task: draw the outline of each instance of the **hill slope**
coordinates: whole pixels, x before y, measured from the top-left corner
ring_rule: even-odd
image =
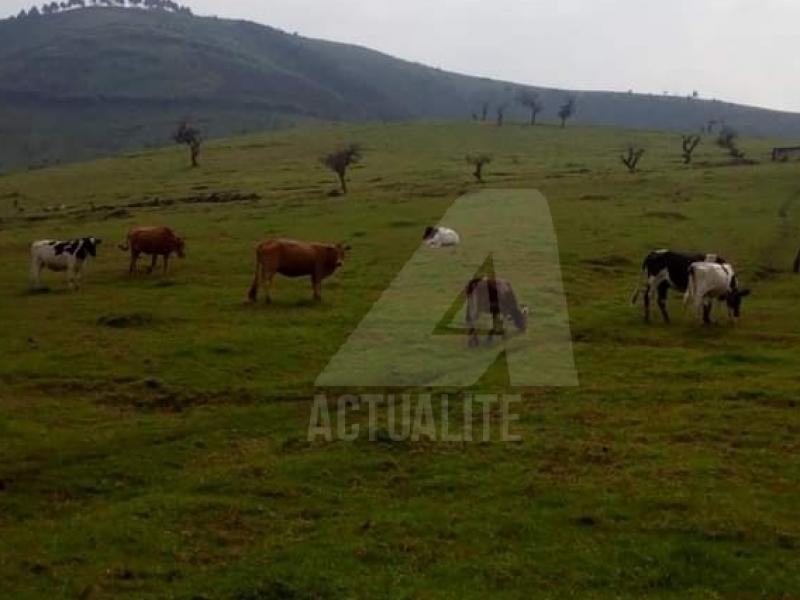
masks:
[[[789,271],[800,241],[800,163],[733,166],[719,149],[703,143],[692,168],[680,164],[673,135],[606,128],[493,127],[440,123],[328,126],[209,142],[200,168],[190,169],[178,147],[0,177],[0,588],[0,598],[126,600],[207,598],[211,600],[425,598],[430,600],[543,597],[607,599],[800,598],[799,460],[800,280]],[[420,247],[425,226],[440,222],[462,192],[495,189],[539,189],[548,199],[554,220],[581,388],[534,388],[510,409],[520,418],[508,425],[520,443],[501,443],[501,409],[493,405],[491,443],[484,443],[482,408],[465,418],[464,391],[449,395],[450,435],[461,435],[463,422],[475,423],[473,442],[445,443],[391,439],[387,403],[379,402],[377,442],[369,442],[369,404],[348,412],[348,425],[361,427],[359,441],[306,442],[316,378]],[[718,326],[703,328],[672,293],[673,326],[643,324],[641,308],[628,305],[644,254],[655,247],[712,249],[731,259],[752,293],[736,328],[717,307]],[[308,279],[276,279],[272,304],[246,305],[256,244],[266,237],[345,240],[354,247],[341,269],[323,284],[323,303],[313,303]],[[78,293],[67,293],[64,273],[44,273],[50,293],[26,294],[31,240],[92,234],[105,240]],[[128,256],[115,247],[131,226],[167,223],[187,239],[187,258],[173,261],[169,275],[128,277]],[[358,139],[367,150],[345,199],[326,196],[337,180],[315,158],[344,139]],[[510,332],[509,344],[535,340],[548,319],[545,291],[520,297],[534,308],[529,338]],[[616,159],[616,150],[630,139],[649,149],[639,174],[630,175]],[[462,159],[464,148],[482,148],[496,157],[479,186]],[[498,361],[475,388],[478,394],[509,390],[506,361]],[[769,141],[747,139],[742,147],[751,157],[765,157]],[[461,229],[465,248],[485,223]],[[446,250],[435,258],[456,265],[458,254]],[[418,360],[434,369],[431,352],[421,351]],[[466,339],[451,338],[467,354],[491,349],[468,350]],[[332,418],[337,418],[336,392],[329,390]],[[442,404],[431,409],[441,432]]]
[[[248,22],[151,11],[93,8],[0,23],[0,133],[4,140],[0,154],[0,169],[105,154],[123,149],[163,144],[175,120],[187,114],[195,117],[210,136],[277,127],[309,119],[344,120],[464,119],[486,102],[514,104],[515,85],[454,74],[396,59],[364,48],[309,39]],[[582,123],[693,131],[709,119],[724,119],[747,134],[800,137],[800,116],[715,102],[615,93],[578,93],[578,120]],[[568,91],[539,89],[546,107],[544,118],[552,119]]]

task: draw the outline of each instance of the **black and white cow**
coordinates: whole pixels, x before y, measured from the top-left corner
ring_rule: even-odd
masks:
[[[729,314],[734,321],[740,317],[742,299],[750,295],[750,289],[740,289],[738,279],[731,265],[708,262],[696,262],[689,267],[688,284],[684,299],[684,304],[692,306],[696,312],[703,311],[703,322],[711,325],[711,312],[714,300],[727,303]]]
[[[69,286],[77,290],[84,262],[88,256],[95,257],[101,240],[93,237],[87,237],[66,241],[41,240],[33,243],[31,247],[31,277],[32,285],[36,288],[41,287],[41,271],[45,268],[53,271],[66,272]]]
[[[643,293],[645,321],[650,322],[650,307],[653,293],[657,295],[657,302],[664,321],[669,324],[670,318],[667,309],[668,290],[672,288],[682,293],[686,292],[689,280],[689,269],[693,263],[706,262],[721,264],[728,263],[725,259],[715,254],[687,254],[664,249],[652,252],[645,258],[642,268],[646,281],[636,289],[631,302],[636,305],[639,295]]]

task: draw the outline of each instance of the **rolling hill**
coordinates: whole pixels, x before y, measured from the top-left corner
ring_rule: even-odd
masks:
[[[114,8],[90,8],[0,22],[0,171],[109,154],[120,150],[166,144],[175,121],[187,115],[195,119],[210,137],[281,127],[308,121],[346,121],[434,119],[465,119],[487,102],[513,105],[517,89],[515,84],[459,75],[401,60],[365,48],[306,38],[249,22],[154,11]],[[552,120],[567,94],[574,93],[578,100],[576,121],[586,124],[693,131],[710,119],[723,119],[746,134],[779,137],[800,137],[800,116],[712,101],[621,93],[581,92],[537,88],[545,105],[544,119]],[[524,114],[517,108],[508,116],[521,118]]]

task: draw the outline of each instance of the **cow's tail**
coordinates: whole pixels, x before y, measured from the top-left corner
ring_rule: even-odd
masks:
[[[684,306],[688,305],[695,295],[696,289],[696,276],[695,269],[694,265],[689,267],[688,276],[688,282],[687,289],[684,295]]]
[[[254,280],[249,290],[248,297],[251,302],[256,302],[261,279],[261,269],[260,258],[257,253],[256,259],[255,272],[254,276]]]

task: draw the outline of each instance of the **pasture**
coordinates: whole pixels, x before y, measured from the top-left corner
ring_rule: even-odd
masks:
[[[789,272],[800,243],[800,164],[768,163],[771,140],[744,139],[741,146],[758,164],[735,165],[706,137],[689,168],[680,163],[680,135],[625,130],[428,123],[409,125],[325,126],[224,140],[205,144],[198,169],[189,169],[186,151],[178,147],[0,177],[0,598],[488,598],[620,598],[790,598],[800,596],[800,419],[799,408],[800,279]],[[463,157],[471,151],[493,154],[482,188],[535,188],[547,196],[556,225],[580,388],[527,390],[515,430],[524,439],[514,445],[305,441],[315,378],[421,243],[422,234],[462,193],[478,188]],[[673,325],[647,324],[629,303],[645,253],[658,247],[719,252],[734,262],[752,294],[735,329],[717,308],[718,325],[705,329],[672,298]],[[274,236],[345,242],[354,247],[343,268],[323,284],[323,303],[313,304],[309,282],[277,278],[271,306],[246,303],[258,241]],[[28,291],[29,245],[35,239],[85,236],[104,239],[78,293],[67,292],[63,274],[44,273],[49,293]],[[131,225],[167,224],[186,237],[186,260],[173,260],[171,274],[128,278],[128,256],[117,249]],[[351,140],[364,146],[364,161],[351,172],[347,197],[328,197],[337,180],[319,164],[318,157]],[[639,174],[628,174],[618,156],[630,142],[647,149]],[[506,371],[500,360],[477,386],[482,390],[504,389]]]

